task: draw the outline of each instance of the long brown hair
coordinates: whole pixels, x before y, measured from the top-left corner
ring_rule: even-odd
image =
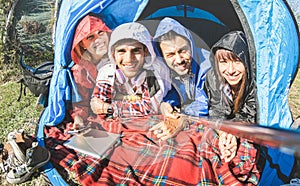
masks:
[[[245,67],[246,69],[246,67],[243,61],[237,56],[232,52],[228,50],[224,49],[218,49],[215,53],[216,67],[218,75],[220,80],[225,83],[226,81],[224,77],[221,74],[219,70],[219,61],[222,59],[228,59],[234,61],[238,61],[236,60],[242,61]],[[233,96],[233,109],[232,114],[236,114],[240,108],[242,104],[242,100],[246,84],[246,70],[245,72],[240,83],[240,86],[235,90],[235,94]],[[232,87],[231,88],[232,90]]]

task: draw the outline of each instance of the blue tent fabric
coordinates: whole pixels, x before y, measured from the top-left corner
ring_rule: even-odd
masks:
[[[272,0],[233,0],[230,2],[239,4],[248,22],[252,35],[255,48],[257,90],[259,106],[259,121],[260,125],[275,127],[289,128],[293,121],[291,113],[288,104],[288,97],[289,89],[295,75],[299,59],[299,39],[297,27],[293,20],[292,16],[283,0],[274,1]],[[44,146],[44,137],[43,130],[44,126],[55,126],[64,120],[66,108],[65,107],[66,102],[75,101],[80,99],[76,92],[76,86],[73,80],[70,69],[73,65],[70,54],[73,36],[77,22],[87,14],[91,12],[99,14],[107,25],[112,29],[120,24],[137,20],[142,12],[147,6],[150,0],[104,0],[100,1],[92,0],[87,1],[77,0],[62,1],[55,33],[55,56],[54,60],[55,66],[50,88],[48,104],[40,118],[39,127],[37,137],[40,145]],[[274,163],[280,165],[281,172],[288,174],[292,168],[293,161],[291,161],[292,156],[287,155],[275,150],[269,149],[269,155],[273,157]],[[47,175],[53,185],[66,185],[66,183],[59,175],[50,162],[44,167]],[[265,170],[261,182],[264,185],[276,185],[282,183],[274,169]],[[209,15],[200,11],[201,16]],[[206,18],[211,20],[211,16]],[[266,167],[269,166],[267,162]]]
[[[292,116],[288,104],[288,95],[290,86],[295,74],[298,65],[299,51],[298,30],[286,6],[283,1],[278,1],[268,0],[264,1],[254,0],[240,0],[238,1],[246,16],[252,32],[256,49],[256,59],[257,69],[256,73],[258,101],[259,103],[259,121],[260,125],[285,128],[290,128],[292,122]],[[253,13],[253,7],[255,7],[255,13]]]
[[[290,38],[298,38],[297,34],[298,30],[286,6],[283,1],[238,0],[239,3],[247,19],[253,34],[254,42],[256,50],[256,66],[257,94],[259,105],[259,121],[260,125],[269,126],[279,128],[290,128],[293,122],[292,116],[288,104],[288,95],[291,84],[295,75],[298,64],[299,52],[299,40]],[[294,162],[294,156],[283,153],[275,149],[269,148],[267,154],[274,162],[266,161],[265,167],[260,182],[263,185],[280,185],[284,184],[283,180],[279,177],[279,172],[283,173],[287,176],[291,173]],[[254,14],[253,7],[256,7]]]
[[[146,18],[144,19],[151,19],[159,17],[171,16],[178,17],[184,17],[184,16],[191,18],[199,18],[209,20],[215,22],[219,24],[224,25],[219,19],[212,14],[206,11],[196,8],[189,6],[186,7],[187,10],[186,15],[185,14],[183,5],[177,5],[179,6],[175,6],[164,8],[163,8],[157,11],[150,15]]]

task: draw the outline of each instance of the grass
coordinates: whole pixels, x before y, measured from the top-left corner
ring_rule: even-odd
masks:
[[[20,91],[20,84],[15,81],[11,81],[4,84],[0,85],[0,137],[5,142],[7,134],[13,130],[23,128],[28,135],[33,135],[35,131],[39,116],[42,110],[42,108],[35,105],[37,98],[32,95],[27,88],[27,96],[22,95],[21,101],[17,101]],[[294,81],[290,91],[289,98],[289,102],[292,113],[295,118],[300,115],[300,72],[298,72],[297,76]],[[20,185],[24,186],[27,185],[35,185],[37,186],[46,185],[46,183],[41,176],[37,175],[32,179]],[[8,184],[5,179],[4,174],[0,174],[0,185],[6,185]]]
[[[296,78],[295,78],[290,90],[289,97],[289,103],[291,110],[292,113],[294,118],[300,117],[300,69],[299,67],[298,72]]]
[[[24,129],[25,133],[31,135],[35,134],[36,125],[42,108],[35,105],[36,99],[28,90],[26,91],[27,95],[26,96],[22,95],[20,102],[17,101],[20,91],[20,84],[15,81],[11,81],[4,84],[0,85],[0,137],[5,143],[7,134],[15,129]],[[46,183],[43,179],[39,174],[35,174],[31,180],[20,185],[34,185],[38,186],[46,185]],[[10,185],[5,179],[4,174],[0,174],[0,185]]]

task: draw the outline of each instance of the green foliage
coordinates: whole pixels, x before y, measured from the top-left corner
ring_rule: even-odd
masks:
[[[53,0],[19,1],[14,10],[12,19],[6,31],[7,16],[12,9],[14,1],[12,0],[0,0],[0,11],[2,16],[0,18],[0,48],[1,52],[0,57],[0,68],[1,72],[0,77],[0,85],[7,82],[17,80],[21,74],[21,70],[19,64],[19,50],[21,47],[25,55],[25,60],[26,64],[34,67],[40,64],[44,61],[53,61],[54,57],[52,38],[53,15],[54,7]]]

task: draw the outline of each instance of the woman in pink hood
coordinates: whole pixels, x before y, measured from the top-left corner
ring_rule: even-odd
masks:
[[[89,15],[85,16],[78,24],[74,36],[71,53],[71,57],[75,64],[72,68],[72,72],[76,83],[78,92],[82,99],[78,102],[73,103],[71,111],[71,116],[74,121],[74,129],[84,125],[84,123],[90,112],[89,109],[89,103],[92,91],[95,85],[95,82],[97,75],[99,69],[108,62],[108,56],[107,54],[109,39],[111,31],[101,19],[95,15]]]

